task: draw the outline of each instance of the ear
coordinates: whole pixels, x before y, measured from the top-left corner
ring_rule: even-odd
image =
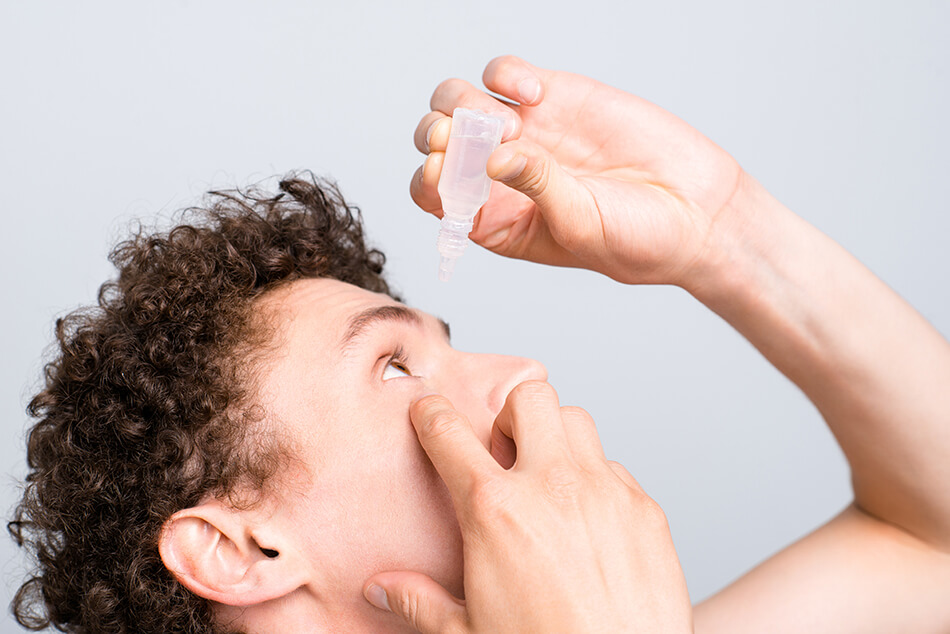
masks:
[[[278,529],[255,523],[259,519],[253,511],[236,510],[215,499],[194,507],[177,512],[164,523],[159,539],[159,552],[164,564],[177,580],[195,594],[218,603],[235,606],[250,606],[289,594],[307,582],[306,566],[300,557],[291,554],[289,545]]]

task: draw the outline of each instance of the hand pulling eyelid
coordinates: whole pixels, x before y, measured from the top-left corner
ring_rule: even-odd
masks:
[[[439,280],[448,281],[453,273],[456,259],[461,256],[468,243],[468,235],[472,228],[475,216],[489,197],[491,181],[486,172],[486,166],[489,156],[499,146],[506,120],[479,111],[457,108],[453,111],[451,132],[438,185],[438,191],[442,201],[443,218],[437,242],[440,255]]]

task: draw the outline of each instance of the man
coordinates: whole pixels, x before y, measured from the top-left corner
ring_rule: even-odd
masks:
[[[363,248],[351,212],[312,183],[289,181],[283,187],[293,200],[229,195],[212,207],[212,228],[178,228],[168,237],[145,237],[118,250],[119,286],[103,295],[104,313],[60,331],[63,353],[31,408],[41,418],[31,435],[31,486],[14,529],[39,540],[44,575],[36,581],[53,622],[85,631],[168,630],[237,629],[247,631],[506,631],[891,632],[943,632],[950,626],[945,590],[950,586],[950,496],[947,492],[950,345],[916,313],[835,244],[781,206],[720,149],[673,116],[641,100],[582,77],[538,69],[517,58],[498,58],[485,69],[485,86],[515,104],[505,104],[456,79],[439,86],[415,136],[418,147],[430,155],[411,186],[420,207],[439,216],[436,187],[449,114],[456,105],[500,113],[511,121],[504,142],[489,160],[488,175],[503,182],[483,209],[472,239],[504,255],[599,271],[624,283],[678,283],[731,323],[816,402],[852,465],[855,505],[692,611],[662,516],[623,468],[605,462],[589,417],[577,409],[561,408],[540,367],[525,360],[464,354],[450,348],[444,325],[383,295],[379,256]]]

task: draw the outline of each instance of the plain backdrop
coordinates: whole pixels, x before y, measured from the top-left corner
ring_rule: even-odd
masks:
[[[1,506],[8,516],[19,494],[17,481],[24,473],[25,404],[37,388],[55,317],[94,300],[98,285],[113,274],[105,256],[135,218],[167,218],[211,188],[244,185],[304,167],[337,179],[348,199],[362,208],[370,241],[387,253],[390,276],[409,303],[449,320],[457,348],[532,356],[544,362],[564,404],[582,405],[595,416],[609,457],[623,462],[667,512],[693,600],[702,600],[764,558],[828,520],[851,500],[847,466],[816,410],[734,330],[679,288],[625,287],[592,273],[504,260],[472,245],[463,257],[450,284],[437,282],[436,220],[416,210],[408,195],[409,178],[421,160],[410,139],[437,82],[454,75],[478,83],[485,63],[498,54],[515,53],[538,65],[582,73],[640,95],[679,115],[729,151],[780,200],[845,246],[916,307],[946,335],[950,331],[948,186],[950,130],[950,3],[802,0],[791,2],[734,1],[433,2],[207,1],[177,0],[160,2],[4,2],[0,11],[0,226],[2,273],[0,420]],[[8,603],[26,568],[10,539],[0,540],[1,599]],[[0,631],[17,630],[6,615]]]

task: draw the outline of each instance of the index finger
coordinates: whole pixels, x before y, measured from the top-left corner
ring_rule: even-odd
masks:
[[[475,482],[481,476],[501,469],[482,444],[466,417],[456,410],[447,398],[437,395],[428,395],[414,402],[410,407],[410,417],[420,442],[448,489],[454,501],[467,499]]]
[[[430,100],[430,109],[451,116],[455,109],[459,107],[481,111],[487,114],[503,117],[507,121],[502,138],[503,141],[515,138],[520,134],[520,120],[515,111],[516,106],[512,107],[505,104],[466,81],[459,79],[449,79],[444,81],[435,89]]]

